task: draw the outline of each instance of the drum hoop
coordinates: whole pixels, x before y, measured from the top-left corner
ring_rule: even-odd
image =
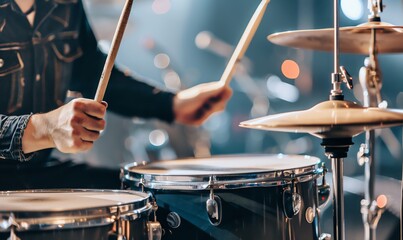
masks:
[[[126,165],[123,169],[122,182],[130,187],[139,188],[145,187],[143,188],[162,190],[195,190],[218,189],[234,189],[256,187],[261,187],[280,186],[289,184],[293,181],[298,182],[307,182],[318,178],[322,176],[323,168],[318,168],[320,160],[316,164],[300,168],[294,169],[279,170],[275,171],[246,174],[230,174],[208,175],[179,176],[173,175],[142,174],[131,171],[130,168],[137,165],[133,164]],[[214,182],[209,182],[211,178]]]
[[[13,220],[16,225],[15,230],[20,231],[56,230],[73,229],[77,228],[96,227],[105,226],[114,223],[117,219],[122,220],[133,221],[137,219],[145,217],[147,219],[152,209],[152,205],[150,202],[150,195],[142,192],[127,190],[110,190],[76,189],[54,189],[50,190],[4,191],[5,192],[0,191],[0,195],[18,193],[53,193],[84,192],[105,193],[103,192],[120,193],[124,193],[140,195],[144,195],[144,199],[141,199],[135,202],[126,203],[119,205],[108,205],[99,207],[75,209],[73,210],[51,211],[42,212],[36,211],[0,211],[0,232],[9,232],[10,224],[10,216],[13,216]]]

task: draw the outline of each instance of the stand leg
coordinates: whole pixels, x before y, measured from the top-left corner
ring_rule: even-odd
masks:
[[[333,203],[334,235],[334,240],[345,240],[344,214],[344,204],[343,181],[343,158],[331,158],[332,163],[333,179]]]

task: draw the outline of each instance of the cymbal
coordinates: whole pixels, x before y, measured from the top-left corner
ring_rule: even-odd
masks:
[[[241,127],[264,130],[299,133],[308,133],[321,138],[343,138],[352,137],[357,135],[364,131],[395,126],[403,124],[403,110],[372,108],[362,107],[361,105],[348,101],[340,101],[334,100],[322,102],[307,110],[271,115],[246,121],[240,123]]]
[[[340,48],[340,52],[362,54],[368,54],[371,43],[371,30],[376,29],[376,44],[378,53],[394,53],[403,52],[403,26],[397,26],[383,22],[369,22],[357,26],[341,27],[339,32]],[[332,51],[334,47],[334,28],[327,28],[325,29],[321,29],[301,30],[282,32],[269,35],[268,40],[275,44],[290,47],[316,50],[327,51]]]

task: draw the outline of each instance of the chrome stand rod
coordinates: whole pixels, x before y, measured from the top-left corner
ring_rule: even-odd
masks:
[[[332,163],[333,179],[333,202],[334,236],[334,240],[345,240],[344,212],[344,203],[343,180],[343,158],[331,158]]]
[[[365,199],[361,202],[363,210],[362,211],[365,235],[365,240],[376,240],[376,232],[377,224],[372,224],[372,220],[376,215],[375,211],[370,209],[374,200],[375,202],[376,200],[374,195],[375,177],[376,172],[374,159],[375,149],[375,131],[371,130],[366,132],[366,138],[365,145],[368,146],[369,152],[368,158],[365,163]]]
[[[375,130],[366,131],[365,143],[359,157],[361,163],[365,163],[365,198],[361,202],[361,210],[365,234],[365,240],[376,240],[376,230],[379,219],[382,213],[382,209],[378,208],[373,208],[373,206],[377,204],[374,192],[376,171],[375,164]],[[376,43],[376,31],[372,28],[371,35],[371,43],[369,53],[369,58],[366,58],[364,65],[360,71],[360,81],[363,88],[364,102],[364,107],[378,107],[382,100],[380,91],[382,84],[377,58]]]
[[[334,73],[338,73],[339,71],[339,29],[339,0],[334,0]]]
[[[341,88],[341,78],[339,70],[340,66],[339,59],[339,53],[340,49],[339,44],[339,4],[340,0],[334,0],[334,71],[332,74],[332,84],[333,86],[331,92],[331,99],[336,100],[342,100],[344,97]]]

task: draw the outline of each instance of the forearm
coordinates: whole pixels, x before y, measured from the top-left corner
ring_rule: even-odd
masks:
[[[22,149],[22,140],[26,127],[31,116],[30,115],[14,116],[8,116],[0,114],[0,159],[6,159],[22,161],[26,161],[32,158],[33,154],[25,154]]]

